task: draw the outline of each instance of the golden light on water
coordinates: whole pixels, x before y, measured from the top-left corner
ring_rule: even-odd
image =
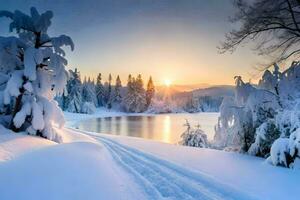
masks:
[[[163,132],[162,130],[163,141],[169,143],[170,141],[171,128],[171,124],[170,115],[169,117],[168,115],[164,117],[163,122]]]

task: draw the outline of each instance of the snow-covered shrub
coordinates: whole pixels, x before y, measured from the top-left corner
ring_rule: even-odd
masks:
[[[63,35],[56,37],[50,37],[47,32],[54,14],[50,11],[40,14],[35,8],[31,8],[30,16],[18,10],[14,12],[6,11],[0,11],[0,17],[6,17],[10,19],[11,23],[9,28],[11,32],[15,31],[16,36],[8,37],[0,37],[0,72],[1,76],[7,78],[7,82],[1,91],[1,108],[5,107],[1,114],[11,117],[10,124],[2,124],[15,131],[26,131],[31,134],[38,135],[54,140],[59,140],[59,136],[57,136],[53,125],[60,127],[64,124],[63,114],[54,99],[55,95],[61,95],[65,87],[67,80],[67,73],[65,69],[68,61],[64,58],[65,54],[62,48],[64,45],[70,46],[73,51],[74,45],[70,37]]]
[[[279,139],[275,140],[271,148],[271,155],[269,159],[271,160],[272,164],[277,165],[288,167],[287,156],[289,153],[289,139],[285,138],[277,138]]]
[[[271,154],[269,158],[267,159],[274,165],[278,165],[287,167],[300,169],[300,129],[295,130],[297,131],[292,132],[289,138],[280,138],[276,140],[273,144],[271,148]]]
[[[95,105],[93,104],[95,103],[89,102],[84,102],[82,106],[81,112],[84,113],[88,114],[92,114],[95,113],[96,109]]]
[[[270,150],[273,143],[276,139],[280,137],[280,132],[278,128],[277,128],[274,120],[272,119],[268,119],[267,121],[262,123],[256,130],[256,134],[255,141],[251,146],[249,150],[249,153],[253,155],[263,156],[264,157],[269,156]]]
[[[186,132],[185,130],[181,136],[182,141],[181,139],[180,143],[181,145],[188,146],[204,148],[208,147],[207,135],[204,132],[200,127],[199,125],[195,128],[191,128],[191,127],[188,121],[187,120],[185,126],[187,127]]]

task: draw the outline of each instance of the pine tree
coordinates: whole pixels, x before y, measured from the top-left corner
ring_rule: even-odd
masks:
[[[45,137],[49,139],[59,141],[60,137],[53,127],[54,123],[62,128],[64,121],[63,114],[54,97],[63,93],[67,80],[67,72],[64,68],[68,61],[64,58],[65,53],[62,47],[66,45],[70,46],[73,51],[74,45],[70,37],[63,35],[56,37],[50,37],[47,32],[54,14],[50,10],[40,14],[35,7],[31,7],[30,16],[20,11],[11,12],[9,11],[0,11],[0,17],[6,17],[11,20],[10,27],[11,32],[15,31],[14,37],[0,37],[0,60],[1,66],[0,71],[1,77],[7,77],[5,87],[3,91],[3,100],[0,107],[4,105],[8,109],[4,112],[11,121],[3,125],[17,132],[21,131],[25,131],[31,134]]]
[[[136,79],[132,77],[129,75],[126,95],[123,102],[124,107],[127,112],[141,112],[145,111],[146,107],[146,95],[145,90],[143,87],[143,81],[141,75],[139,74]]]
[[[151,75],[150,77],[147,85],[146,96],[146,103],[147,109],[151,103],[153,96],[154,98],[155,93],[155,89],[152,79]]]
[[[112,95],[112,87],[111,82],[112,84],[112,77],[110,73],[109,75],[108,83],[107,98],[107,108],[110,109],[111,109],[112,105],[113,96]]]
[[[120,104],[122,100],[121,92],[122,84],[119,76],[118,74],[116,81],[115,88],[114,99],[113,101],[118,104]]]
[[[127,88],[128,90],[132,90],[132,88],[133,78],[131,74],[129,74],[127,82]]]
[[[67,89],[68,93],[66,102],[66,106],[65,109],[70,112],[80,113],[81,112],[82,100],[82,85],[80,76],[80,72],[79,72],[76,67],[74,71],[70,70],[69,69],[70,77],[70,78],[67,84]]]
[[[98,102],[98,106],[105,106],[105,89],[102,83],[102,79],[101,74],[100,72],[97,77],[95,89],[96,90],[96,94]]]
[[[96,96],[95,85],[93,81],[91,81],[90,76],[87,80],[86,77],[83,84],[82,95],[83,102],[88,102],[92,103],[95,107],[98,105],[97,97]]]

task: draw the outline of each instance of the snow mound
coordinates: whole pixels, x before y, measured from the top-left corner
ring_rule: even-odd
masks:
[[[55,145],[35,151],[19,157],[9,162],[0,163],[0,199],[54,199],[105,199],[130,199],[128,190],[122,184],[120,179],[113,166],[107,164],[110,158],[106,152],[102,145],[88,142],[76,142],[65,144]]]
[[[4,128],[3,126],[0,126],[0,164],[2,162],[11,160],[19,156],[28,152],[30,152],[56,144],[56,143],[39,137],[29,136],[21,133],[17,134]]]

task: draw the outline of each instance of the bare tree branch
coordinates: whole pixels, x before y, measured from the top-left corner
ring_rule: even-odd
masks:
[[[231,19],[231,23],[240,23],[241,25],[238,29],[230,31],[229,33],[225,35],[225,41],[218,48],[220,53],[230,52],[234,52],[241,44],[250,42],[251,41],[257,44],[253,51],[257,51],[260,55],[272,57],[270,64],[271,63],[285,60],[293,56],[298,56],[300,47],[300,0],[256,0],[252,1],[242,0],[235,0],[234,4],[237,9],[236,14]]]

